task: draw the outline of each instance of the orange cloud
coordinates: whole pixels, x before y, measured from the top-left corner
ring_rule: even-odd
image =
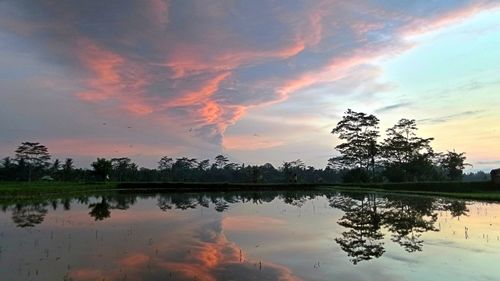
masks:
[[[192,91],[188,91],[184,93],[178,98],[171,101],[166,104],[170,107],[173,106],[186,106],[196,104],[201,104],[207,101],[211,97],[218,91],[220,85],[224,80],[230,76],[231,72],[224,72],[210,79],[203,85],[202,85],[200,89]]]
[[[492,9],[496,9],[500,7],[500,3],[493,1],[478,1],[478,2],[467,5],[463,8],[446,13],[435,17],[431,20],[419,18],[412,20],[411,24],[403,27],[400,31],[403,37],[409,37],[416,36],[439,29],[464,20],[479,13],[483,11]]]
[[[84,67],[88,70],[90,77],[84,81],[89,90],[83,91],[76,94],[81,100],[97,103],[113,99],[119,102],[125,110],[138,115],[146,115],[153,112],[154,108],[146,102],[146,98],[144,92],[144,87],[149,84],[149,77],[139,64],[130,61],[124,57],[99,46],[94,42],[88,39],[80,39],[77,45],[79,49],[78,57]]]

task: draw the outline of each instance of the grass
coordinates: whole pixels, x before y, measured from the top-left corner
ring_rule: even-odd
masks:
[[[374,192],[391,193],[406,194],[447,197],[461,199],[466,199],[488,201],[500,201],[500,185],[496,185],[490,182],[424,182],[420,183],[399,183],[377,184],[346,184],[331,186],[325,186],[325,188],[345,191],[366,192]]]
[[[42,195],[66,193],[85,192],[96,191],[111,190],[116,189],[117,183],[104,183],[94,182],[90,183],[78,182],[47,182],[35,181],[33,182],[0,182],[0,197],[33,197]]]
[[[495,185],[489,182],[434,182],[412,183],[366,184],[337,184],[333,185],[325,184],[321,185],[315,184],[266,184],[236,183],[174,183],[152,182],[123,183],[109,182],[105,183],[95,182],[86,183],[82,182],[37,182],[0,182],[0,199],[25,198],[54,195],[122,190],[158,190],[176,192],[194,192],[201,191],[205,192],[218,191],[262,191],[269,190],[278,191],[301,190],[337,190],[361,192],[376,192],[450,197],[454,198],[493,201],[500,201],[500,185]]]

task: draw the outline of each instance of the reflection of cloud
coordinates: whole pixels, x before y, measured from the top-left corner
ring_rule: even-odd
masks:
[[[102,277],[108,280],[123,280],[124,276],[129,280],[157,280],[170,278],[174,280],[196,280],[205,281],[230,280],[302,280],[297,277],[286,267],[262,261],[262,269],[257,265],[260,261],[252,261],[247,259],[236,244],[228,240],[222,231],[222,226],[220,222],[216,221],[200,226],[184,224],[182,229],[176,228],[169,232],[165,239],[155,245],[157,253],[140,252],[136,251],[116,261],[118,266],[107,271],[99,271],[89,268],[72,269],[69,275],[77,280],[95,280]]]

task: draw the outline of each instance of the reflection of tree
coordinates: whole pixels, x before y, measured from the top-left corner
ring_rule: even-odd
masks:
[[[445,211],[449,211],[452,217],[454,217],[467,216],[467,215],[469,211],[464,201],[457,200],[453,200],[441,199],[439,202],[439,210]]]
[[[350,257],[354,265],[361,261],[380,257],[385,252],[382,240],[384,236],[381,231],[381,223],[383,215],[379,212],[378,207],[380,203],[374,195],[370,195],[359,200],[343,196],[335,197],[330,200],[330,205],[340,209],[345,212],[344,216],[339,220],[338,224],[350,230],[342,232],[342,237],[334,239]]]
[[[89,204],[89,208],[91,208],[90,215],[92,217],[96,220],[103,220],[110,217],[112,209],[127,210],[132,205],[136,202],[137,195],[117,195],[115,196],[102,196],[100,202],[94,203]]]
[[[43,205],[39,204],[33,204],[31,205],[16,205],[12,212],[12,219],[16,226],[24,228],[25,227],[32,227],[43,222],[44,218],[48,211]]]
[[[309,199],[308,197],[303,194],[305,193],[295,192],[287,192],[283,194],[282,198],[284,202],[284,203],[299,207],[302,207]]]
[[[105,197],[101,197],[101,202],[95,203],[90,204],[89,207],[91,210],[88,214],[95,219],[97,221],[103,220],[106,218],[110,217],[110,205]]]
[[[410,252],[421,251],[424,242],[421,238],[422,233],[429,231],[438,231],[434,226],[437,219],[437,215],[434,211],[433,199],[426,197],[413,197],[409,198],[399,198],[396,200],[389,200],[385,214],[384,222],[388,229],[392,234],[392,240],[402,246],[406,251]]]
[[[458,217],[469,213],[465,202],[453,200],[438,200],[428,197],[410,197],[388,196],[384,199],[377,198],[373,195],[348,194],[329,197],[331,207],[339,208],[344,212],[344,216],[339,220],[338,224],[347,228],[336,241],[347,254],[352,257],[351,261],[355,264],[361,261],[379,257],[385,252],[382,241],[384,234],[380,231],[383,226],[391,235],[391,240],[404,248],[408,252],[421,251],[423,246],[422,234],[429,231],[438,231],[435,225],[438,216],[437,211],[449,211],[452,216]]]
[[[165,196],[160,196],[158,199],[157,206],[163,211],[171,210],[172,208],[172,203],[170,198]]]
[[[228,207],[230,206],[228,202],[221,198],[214,200],[215,209],[217,212],[221,212],[225,211],[230,208]]]

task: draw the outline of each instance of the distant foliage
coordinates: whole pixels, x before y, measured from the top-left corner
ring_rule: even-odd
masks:
[[[24,142],[16,149],[14,158],[6,157],[0,160],[0,180],[23,181],[34,179],[49,178],[59,181],[83,181],[152,182],[156,181],[171,182],[223,182],[248,183],[342,183],[442,181],[488,181],[489,174],[481,172],[462,174],[467,165],[465,153],[450,151],[446,153],[435,153],[431,145],[433,138],[423,138],[417,135],[416,120],[402,119],[386,131],[385,139],[379,143],[379,119],[373,115],[348,110],[332,132],[342,141],[335,147],[340,154],[329,159],[324,169],[318,169],[307,165],[300,159],[284,161],[278,168],[269,163],[261,165],[248,165],[231,162],[227,155],[218,155],[211,159],[198,160],[197,158],[161,156],[156,169],[141,168],[128,157],[118,157],[110,159],[98,158],[87,168],[76,168],[73,159],[67,158],[63,163],[57,158],[53,162],[46,146],[36,142]],[[96,208],[96,218],[103,216]]]

